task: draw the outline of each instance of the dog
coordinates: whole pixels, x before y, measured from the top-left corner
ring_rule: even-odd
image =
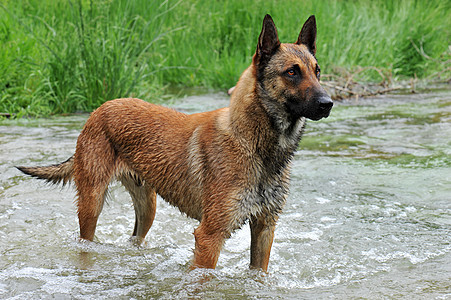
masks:
[[[333,103],[320,84],[320,70],[316,57],[316,20],[312,15],[304,24],[296,42],[292,44],[280,43],[273,19],[266,14],[251,65],[242,74],[231,96],[230,107],[189,115],[133,98],[125,98],[107,101],[91,114],[78,137],[75,154],[63,163],[41,167],[16,167],[24,173],[57,184],[65,184],[73,180],[76,184],[80,239],[92,241],[109,183],[114,179],[120,180],[130,194],[134,205],[135,221],[132,239],[138,245],[143,241],[154,220],[157,194],[188,216],[198,220],[201,224],[194,230],[195,246],[191,268],[215,268],[223,242],[248,221],[251,229],[250,268],[267,271],[275,226],[289,192],[290,165],[301,138],[306,119],[319,120],[329,116]]]

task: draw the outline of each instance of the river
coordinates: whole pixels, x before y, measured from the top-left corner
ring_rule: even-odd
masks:
[[[143,247],[137,248],[127,242],[134,225],[134,213],[130,197],[119,184],[113,184],[98,224],[95,243],[81,243],[77,240],[78,230],[73,187],[55,187],[25,176],[15,169],[15,165],[46,165],[63,161],[73,154],[77,137],[88,115],[80,115],[39,119],[2,120],[0,126],[0,299],[32,299],[43,298],[72,299],[140,299],[147,298],[174,299],[178,298],[215,299],[451,299],[451,93],[450,89],[430,91],[422,94],[390,95],[336,103],[329,118],[318,122],[309,121],[293,163],[290,195],[276,230],[268,274],[248,270],[250,233],[247,225],[237,232],[225,243],[216,270],[188,270],[194,244],[193,230],[198,224],[159,199],[156,218]],[[224,94],[185,97],[170,104],[177,109],[190,113],[228,106],[228,97]]]

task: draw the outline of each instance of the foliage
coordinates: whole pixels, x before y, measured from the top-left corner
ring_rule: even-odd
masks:
[[[241,73],[250,63],[261,27],[263,16],[267,13],[272,15],[278,28],[281,42],[295,41],[303,23],[311,14],[316,14],[318,27],[318,57],[324,74],[338,75],[343,70],[364,69],[370,71],[359,74],[363,81],[377,80],[379,73],[370,70],[379,69],[399,80],[411,77],[426,78],[440,72],[450,76],[451,6],[450,1],[387,1],[338,1],[328,0],[306,1],[284,0],[271,2],[267,1],[233,0],[228,1],[192,0],[167,1],[129,0],[35,0],[19,1],[3,0],[0,5],[0,80],[0,113],[14,113],[20,115],[44,115],[93,110],[105,101],[113,98],[135,96],[155,101],[163,95],[165,86],[172,85],[226,88],[234,85]]]

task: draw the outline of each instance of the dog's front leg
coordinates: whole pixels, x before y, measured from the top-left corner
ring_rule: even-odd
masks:
[[[275,221],[266,217],[255,217],[250,220],[251,238],[251,249],[250,268],[255,269],[261,269],[266,272],[268,267],[269,260],[271,248],[273,242],[275,226]]]
[[[219,230],[211,229],[210,226],[206,226],[202,221],[199,226],[194,232],[195,237],[195,241],[194,260],[191,269],[198,268],[209,268],[214,269],[218,260],[219,254],[225,239],[223,233]]]

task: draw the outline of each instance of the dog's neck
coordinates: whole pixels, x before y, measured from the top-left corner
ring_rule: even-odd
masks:
[[[230,122],[233,133],[251,147],[255,151],[255,147],[259,147],[258,143],[263,142],[269,138],[271,134],[268,130],[270,127],[269,120],[262,107],[255,99],[258,97],[256,91],[256,84],[257,82],[255,74],[256,70],[252,63],[242,74],[231,96],[230,106],[229,110],[230,116]],[[241,118],[246,118],[246,120],[241,120]],[[259,136],[258,140],[255,139]]]

